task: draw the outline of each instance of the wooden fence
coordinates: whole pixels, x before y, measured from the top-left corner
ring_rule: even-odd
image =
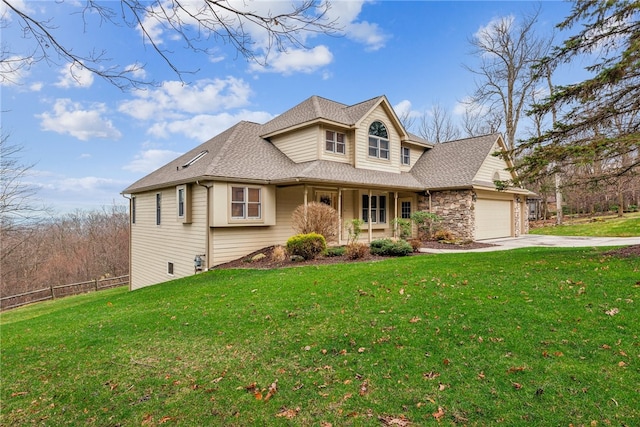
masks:
[[[79,294],[97,291],[125,285],[129,284],[129,274],[117,277],[112,277],[70,284],[54,286],[10,296],[0,298],[0,310],[5,310],[41,301],[48,300]]]

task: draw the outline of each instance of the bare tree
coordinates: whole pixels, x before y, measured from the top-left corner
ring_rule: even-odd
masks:
[[[258,2],[235,2],[227,0],[203,0],[193,1],[171,0],[126,0],[110,3],[87,0],[77,16],[86,26],[97,17],[102,25],[109,24],[119,27],[138,29],[144,43],[148,44],[180,78],[185,74],[196,70],[183,71],[175,64],[170,51],[162,47],[162,32],[167,29],[188,48],[197,53],[210,55],[216,42],[232,45],[240,55],[259,64],[266,64],[271,50],[282,52],[292,47],[305,47],[306,35],[310,33],[336,34],[340,31],[336,23],[328,18],[329,1],[307,0],[278,4],[278,10],[283,4],[288,7],[272,13],[271,5]],[[28,8],[28,3],[11,0],[1,0],[4,5],[5,14],[9,14],[18,21],[25,39],[32,39],[32,49],[29,53],[18,56],[3,43],[0,60],[0,76],[3,80],[12,74],[8,72],[40,62],[55,63],[59,60],[70,65],[70,71],[87,70],[121,88],[134,87],[149,83],[136,78],[136,73],[142,65],[125,65],[113,64],[106,50],[97,48],[85,54],[79,53],[56,34],[57,27],[55,15],[47,19],[38,19]],[[4,27],[9,21],[8,16],[2,16]]]
[[[32,224],[41,220],[48,210],[44,207],[37,205],[35,197],[37,192],[35,187],[24,182],[33,166],[29,164],[23,164],[21,160],[22,147],[17,145],[9,145],[9,134],[2,134],[0,142],[0,261],[9,255],[24,242],[25,235],[24,230]]]
[[[470,137],[491,134],[498,132],[502,124],[502,120],[503,116],[496,110],[484,112],[482,108],[478,108],[478,106],[467,103],[462,119],[462,126],[467,136]]]
[[[448,112],[439,103],[435,103],[432,108],[423,114],[419,126],[419,135],[431,142],[439,143],[454,140],[460,138],[460,130],[453,122]]]
[[[537,76],[531,65],[548,54],[552,39],[538,36],[534,30],[538,19],[539,9],[532,13],[523,16],[519,23],[511,16],[495,20],[477,32],[469,42],[473,48],[473,54],[481,61],[477,67],[465,65],[465,68],[479,77],[476,83],[476,89],[472,97],[472,103],[484,106],[490,113],[499,112],[504,118],[505,137],[507,146],[512,151],[515,147],[517,128],[524,109],[527,104],[530,91],[534,89]]]

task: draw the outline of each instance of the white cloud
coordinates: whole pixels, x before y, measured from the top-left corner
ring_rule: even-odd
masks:
[[[309,49],[291,49],[286,52],[279,52],[271,55],[267,66],[263,66],[254,63],[250,66],[253,71],[279,73],[289,75],[295,72],[310,73],[329,64],[333,61],[333,55],[326,46],[322,45]]]
[[[332,2],[328,14],[329,20],[336,20],[338,26],[342,28],[347,38],[365,45],[367,51],[375,51],[383,48],[390,36],[383,31],[376,23],[371,23],[367,21],[359,21],[357,20],[362,10],[363,5],[368,2],[373,2],[370,0],[359,0],[357,1],[351,0],[349,1],[342,1]]]
[[[102,115],[106,113],[106,106],[101,103],[92,104],[87,110],[79,103],[75,103],[68,99],[57,99],[51,112],[46,112],[35,116],[41,119],[41,129],[48,131],[52,131],[61,134],[68,134],[84,141],[94,138],[113,139],[119,139],[121,135],[120,131],[115,128],[110,120],[103,118]]]
[[[31,64],[30,59],[16,55],[12,55],[0,61],[0,86],[17,86],[22,85],[29,74],[29,69]]]
[[[183,120],[178,120],[170,122],[159,122],[151,126],[148,133],[154,136],[167,138],[171,134],[180,134],[197,141],[205,141],[243,120],[261,123],[271,120],[274,116],[268,113],[257,111],[242,110],[236,114],[224,113],[216,115],[199,115]]]
[[[144,79],[147,75],[145,68],[144,70],[144,65],[139,63],[132,63],[134,64],[130,64],[124,68],[125,73],[128,73],[132,78],[139,79]]]
[[[228,77],[224,79],[209,79],[199,80],[190,85],[186,85],[178,81],[165,81],[159,88],[142,90],[135,92],[136,99],[123,102],[118,110],[140,120],[178,118],[183,118],[184,114],[195,114],[208,113],[247,106],[251,92],[250,86],[240,78]]]
[[[169,150],[151,149],[138,153],[132,161],[122,168],[125,170],[136,173],[149,173],[171,161],[183,154],[182,153]]]
[[[87,88],[93,84],[94,78],[93,72],[83,67],[73,64],[59,70],[59,78],[55,85],[55,86],[63,88],[70,88],[74,87]]]
[[[457,102],[453,109],[453,114],[457,116],[464,116],[467,111],[475,115],[488,114],[488,109],[487,107],[472,101],[472,97],[468,96],[462,99],[461,101]]]
[[[417,118],[423,115],[418,111],[412,109],[412,103],[408,100],[403,100],[392,107],[396,113],[398,117],[402,117]]]
[[[496,47],[496,40],[501,39],[500,34],[509,33],[512,26],[515,21],[515,15],[507,15],[509,16],[498,17],[494,18],[484,26],[480,26],[479,28],[473,36],[479,45],[487,47],[489,49],[483,49],[482,56],[492,56],[496,54],[490,52],[491,48]]]

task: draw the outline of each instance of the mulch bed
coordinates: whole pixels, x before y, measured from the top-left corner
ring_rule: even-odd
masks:
[[[261,269],[270,269],[294,266],[319,265],[336,264],[360,262],[373,262],[391,258],[389,257],[367,254],[365,257],[354,260],[350,259],[345,256],[320,256],[313,260],[303,261],[291,261],[289,257],[282,261],[274,261],[272,255],[274,246],[270,246],[251,253],[239,259],[215,266],[214,269],[244,268]],[[424,241],[422,246],[425,248],[436,249],[475,249],[493,246],[495,245],[473,242],[458,244],[445,243],[434,241]],[[263,253],[265,257],[252,261],[252,257]],[[429,255],[428,253],[413,253],[408,256],[420,256]]]
[[[640,245],[632,245],[630,246],[624,247],[607,252],[606,254],[612,256],[624,258],[633,257],[640,257]]]
[[[368,254],[362,258],[354,260],[350,259],[345,256],[336,256],[332,257],[324,256],[320,256],[314,260],[304,261],[291,261],[288,256],[284,261],[273,261],[272,256],[274,246],[270,246],[254,252],[236,260],[213,267],[217,269],[242,268],[261,269],[270,269],[296,266],[336,264],[362,262],[371,262],[380,261],[392,257],[387,257]],[[432,249],[476,249],[488,247],[496,245],[477,242],[472,242],[461,244],[444,243],[436,241],[424,241],[422,247]],[[606,254],[612,256],[625,258],[630,257],[640,257],[640,245],[633,245],[606,252]],[[254,261],[250,261],[254,256],[259,254],[265,254],[264,258]],[[413,253],[408,256],[421,256],[430,255],[429,253]]]

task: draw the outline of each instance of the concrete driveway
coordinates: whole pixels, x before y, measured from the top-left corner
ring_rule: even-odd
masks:
[[[472,252],[486,252],[527,247],[583,247],[606,246],[627,246],[640,244],[640,237],[619,238],[613,237],[587,237],[565,236],[551,236],[527,234],[517,237],[490,239],[479,241],[481,243],[485,243],[495,245],[490,247],[474,249],[436,249],[424,248],[420,249],[421,252],[432,253],[449,253]]]

